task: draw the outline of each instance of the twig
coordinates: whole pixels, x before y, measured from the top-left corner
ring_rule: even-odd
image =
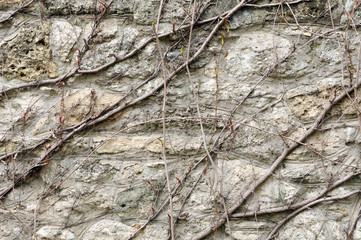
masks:
[[[304,135],[300,137],[300,138],[289,147],[285,149],[279,157],[275,160],[271,166],[261,178],[250,186],[246,192],[237,200],[229,210],[230,213],[232,213],[241,206],[246,199],[267,179],[272,175],[274,171],[284,159],[300,145],[299,143],[303,142],[310,136],[315,132],[319,125],[323,120],[325,116],[333,106],[345,98],[346,95],[353,91],[360,86],[361,82],[360,80],[354,87],[348,89],[335,98],[334,101],[325,106],[325,107],[318,117],[315,120],[311,127],[306,131]],[[222,215],[221,219],[217,225],[213,225],[204,230],[195,236],[193,239],[201,239],[209,234],[217,228],[225,223],[226,215]]]
[[[346,232],[346,236],[345,240],[349,240],[353,239],[352,236],[354,230],[356,226],[358,220],[360,216],[361,209],[360,205],[361,201],[361,196],[359,195],[358,195],[352,207],[350,214],[350,220],[348,228]]]
[[[8,213],[21,224],[27,229],[30,234],[33,234],[33,232],[29,225],[25,224],[17,215],[18,214],[14,214],[10,209],[9,211],[1,200],[0,203],[0,204],[6,211]]]
[[[10,153],[0,156],[0,160],[6,159],[7,158],[16,154],[18,154],[31,150],[33,150],[42,145],[48,141],[49,141],[51,136],[49,136],[49,137],[42,140],[34,145],[14,151]]]
[[[102,116],[112,110],[116,109],[119,105],[121,103],[129,96],[137,90],[146,84],[157,76],[160,70],[160,65],[161,67],[162,62],[159,62],[159,63],[153,74],[143,81],[134,87],[130,87],[132,88],[118,100],[114,103],[111,105],[106,107],[99,113],[96,115]],[[72,130],[76,128],[85,123],[90,122],[96,118],[94,116],[90,116],[90,117],[75,125],[64,129],[66,131]],[[169,47],[165,53],[164,52],[163,59],[169,51],[175,47],[181,41],[177,41],[173,46]]]
[[[158,209],[159,210],[155,211],[153,215],[149,217],[147,221],[135,232],[126,240],[128,240],[132,239],[140,233],[152,220],[156,218],[165,206],[167,205],[170,198],[168,197],[162,204]],[[186,172],[184,176],[181,180],[181,181],[183,184],[193,169],[194,169],[205,159],[202,159],[196,163],[193,167],[189,167],[188,171]],[[175,188],[172,192],[172,196],[176,196],[174,195],[178,192],[182,185],[181,184],[177,184]],[[159,119],[160,121],[163,119]],[[201,175],[202,177],[202,174]]]
[[[14,184],[10,186],[2,192],[0,194],[0,199],[4,198],[10,191],[31,176],[35,172],[44,165],[42,162],[45,158],[61,146],[63,142],[67,141],[71,136],[77,132],[82,131],[87,125],[85,124],[75,129],[64,138],[59,142],[54,145],[45,153],[32,164],[32,167],[25,172],[18,178],[14,180]],[[82,161],[78,162],[76,167],[73,168],[71,172],[62,179],[57,185],[53,185],[42,195],[42,199],[43,199],[57,189],[77,170],[88,160],[91,155],[95,152],[108,141],[118,134],[122,132],[126,132],[130,129],[140,126],[144,124],[158,122],[163,120],[163,118],[159,119],[153,119],[124,128],[121,129],[95,147]],[[128,239],[130,239],[134,237],[153,219],[160,213],[163,208],[168,202],[169,198],[167,199],[149,220]],[[192,170],[197,168],[197,166],[208,156],[205,156],[197,162],[194,166],[190,167],[184,176],[181,181],[183,183],[186,179]],[[198,121],[198,117],[168,117],[166,121],[183,120],[189,120],[193,119]],[[172,197],[177,193],[181,186],[179,183],[172,192]],[[213,144],[212,149],[216,148],[217,141]],[[218,118],[221,121],[226,121],[226,119]],[[204,118],[213,120],[216,118]],[[262,110],[266,109],[267,105],[266,107]]]
[[[159,28],[159,25],[162,12],[164,3],[164,0],[161,0],[160,3],[159,9],[158,12],[157,19],[155,27],[155,31],[158,35]],[[156,38],[158,37],[157,35]]]
[[[353,195],[361,192],[361,190],[356,190],[349,193],[342,195],[320,199],[317,200],[310,203],[295,211],[289,215],[277,224],[277,225],[267,237],[266,240],[269,240],[273,238],[274,236],[284,224],[299,213],[310,208],[311,207],[319,203],[327,201],[332,201],[341,200],[349,197]]]
[[[77,73],[78,69],[79,68],[74,68],[67,73],[62,75],[57,78],[53,79],[49,79],[40,81],[35,81],[28,83],[23,84],[16,86],[7,88],[3,87],[2,88],[0,92],[0,97],[6,93],[13,90],[26,88],[34,86],[38,86],[50,84],[55,84],[61,81],[63,81],[73,76]]]
[[[209,161],[210,161],[214,170],[217,175],[219,175],[218,169],[214,162],[209,150],[208,147],[204,130],[202,120],[201,111],[200,113],[198,94],[196,90],[196,88],[192,80],[188,64],[186,64],[186,69],[188,78],[190,82],[192,89],[194,100],[196,104],[197,112],[199,119],[199,123],[202,135],[203,143],[204,148]],[[189,38],[187,49],[186,59],[185,63],[189,61],[191,45],[192,38],[192,34],[194,23],[195,14],[197,1],[194,1],[194,2],[191,19]],[[227,209],[223,195],[221,194],[221,198],[224,206],[223,206],[226,213],[227,213]],[[227,214],[227,219],[229,228],[230,230],[230,225],[229,220]],[[218,221],[217,217],[218,215],[217,213],[216,215],[216,221]],[[214,195],[214,199],[215,201],[215,197]]]
[[[361,171],[356,171],[358,172],[352,172],[347,175],[341,179],[335,182],[330,186],[327,187],[316,195],[315,197],[290,205],[279,207],[272,208],[268,209],[261,209],[258,211],[256,213],[258,215],[277,213],[290,210],[295,210],[300,208],[306,205],[319,199],[324,196],[329,192],[339,186],[353,177],[361,174]],[[255,215],[255,213],[255,211],[248,211],[250,212],[238,213],[232,214],[231,217],[232,219],[237,218],[251,217]]]
[[[16,86],[7,88],[3,87],[0,90],[0,97],[4,95],[6,93],[14,90],[26,88],[34,86],[38,86],[50,84],[55,84],[59,82],[64,81],[72,77],[77,74],[82,74],[84,73],[80,71],[80,66],[82,58],[86,52],[90,49],[89,46],[91,40],[96,36],[96,32],[99,25],[106,11],[112,3],[114,1],[112,0],[106,5],[108,6],[94,21],[91,32],[86,39],[82,39],[84,40],[84,44],[80,50],[79,49],[78,57],[78,61],[76,67],[59,77],[54,79],[50,79],[39,81],[35,81],[28,83],[23,84]]]
[[[163,76],[163,95],[162,116],[162,125],[163,133],[162,150],[162,154],[165,167],[165,172],[167,184],[169,198],[170,218],[170,223],[171,239],[174,240],[174,234],[175,236],[173,221],[174,221],[173,217],[173,202],[169,176],[167,160],[166,155],[166,118],[165,113],[166,109],[167,93],[167,77],[166,68],[161,48],[160,41],[159,41],[157,28],[159,23],[160,16],[163,4],[163,0],[162,0],[160,4],[159,11],[157,27],[153,25],[153,29],[155,36],[158,49],[162,64]]]
[[[359,124],[359,129],[361,132],[361,113],[360,109],[358,105],[359,105],[359,98],[357,89],[356,87],[354,93],[355,97],[355,101],[352,101],[357,113]],[[356,75],[355,84],[359,81],[360,75],[361,56],[361,41],[360,39],[359,44],[357,63],[357,70]]]
[[[228,207],[227,207],[223,193],[223,179],[224,173],[223,175],[223,170],[224,160],[222,163],[222,173],[220,181],[220,195],[222,203],[226,217],[228,229],[229,238],[232,240],[233,239],[232,234],[232,232],[229,218],[229,214]]]
[[[49,79],[41,81],[36,81],[8,88],[3,87],[0,91],[0,97],[6,93],[10,91],[18,89],[22,89],[34,86],[38,86],[50,84],[54,84],[58,82],[66,80],[76,74],[78,75],[87,74],[97,73],[125,60],[133,56],[146,46],[151,42],[155,40],[154,36],[146,39],[137,47],[123,57],[120,57],[114,54],[115,58],[111,61],[105,64],[95,68],[86,70],[84,69],[80,69],[76,68],[61,76],[55,79]],[[222,19],[226,16],[231,13],[232,9],[217,16],[204,20],[195,22],[195,25],[201,25],[207,23],[212,22],[218,19]],[[259,8],[280,6],[280,3],[273,4],[265,4],[261,5],[251,4],[244,4],[244,6],[255,7]],[[167,37],[173,33],[173,31],[162,34],[158,36],[160,38]],[[289,2],[290,5],[297,4],[301,2],[307,2],[310,0],[298,0],[300,1]],[[185,25],[178,28],[177,31],[187,29],[191,26],[189,25]]]
[[[293,17],[295,21],[295,25],[300,29],[305,32],[307,32],[315,35],[320,37],[321,35],[317,34],[319,33],[313,32],[311,31],[306,29],[300,25],[290,5],[287,1],[284,1],[284,2],[287,6],[289,8],[290,12]],[[286,23],[287,24],[290,26],[294,26],[294,24],[290,24],[286,19],[285,17],[282,17],[282,18]],[[283,16],[283,12],[282,15]],[[326,38],[328,38],[327,36]]]

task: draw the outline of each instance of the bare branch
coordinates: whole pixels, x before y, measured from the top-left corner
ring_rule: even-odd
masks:
[[[289,215],[277,224],[277,225],[268,236],[265,240],[269,240],[273,238],[274,236],[284,224],[299,213],[310,208],[311,207],[322,202],[329,201],[333,201],[342,200],[351,196],[355,194],[357,194],[361,192],[361,190],[356,190],[346,194],[337,196],[320,199],[317,200],[310,203],[295,211],[291,214]]]

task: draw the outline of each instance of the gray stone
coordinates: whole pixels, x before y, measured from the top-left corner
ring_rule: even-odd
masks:
[[[60,240],[71,240],[75,239],[75,236],[71,231],[67,230],[63,230],[60,236]]]
[[[50,43],[53,57],[60,59],[63,62],[69,62],[69,54],[76,42],[77,42],[81,32],[81,28],[73,25],[67,21],[56,21],[52,23],[50,34]]]
[[[157,19],[160,1],[114,0],[97,28],[85,54],[81,59],[79,72],[61,84],[52,83],[15,90],[0,96],[0,156],[36,144],[44,138],[48,142],[38,147],[0,160],[0,193],[10,186],[11,192],[0,201],[0,239],[126,239],[140,228],[168,198],[163,150],[164,142],[162,120],[163,90],[154,88],[163,85],[163,67],[155,38],[143,48],[135,49],[154,35],[151,23]],[[257,180],[261,179],[283,151],[305,134],[322,111],[350,85],[350,77],[356,78],[360,35],[351,25],[346,33],[342,25],[348,21],[345,11],[352,12],[354,0],[329,0],[336,31],[332,32],[328,1],[314,0],[290,5],[301,27],[297,26],[288,6],[257,8],[253,6],[244,7],[228,19],[230,31],[222,24],[205,50],[189,67],[192,86],[185,70],[167,82],[166,123],[166,142],[165,151],[171,188],[179,187],[173,198],[174,216],[181,215],[175,226],[175,239],[190,239],[213,223],[224,211],[221,195],[230,209]],[[234,239],[265,239],[279,221],[292,212],[258,215],[257,210],[286,206],[313,198],[329,186],[359,168],[360,142],[358,107],[361,103],[351,91],[348,97],[336,104],[323,118],[317,130],[301,143],[247,199],[235,213],[257,211],[252,217],[236,219],[218,229],[206,238],[229,239],[231,233]],[[36,1],[0,25],[0,88],[15,87],[30,81],[52,79],[77,66],[78,48],[82,47],[103,7],[98,0],[55,1]],[[275,239],[343,239],[359,204],[356,195],[343,200],[318,204],[298,214],[283,225]],[[188,30],[172,31],[189,23],[193,2],[188,0],[165,0],[159,27],[159,34],[172,33],[160,39],[160,47],[166,55],[164,64],[166,77],[184,62],[188,43]],[[135,239],[168,239],[170,206],[166,204],[158,216],[143,229]],[[74,126],[91,118],[98,119],[100,113],[113,111],[109,107],[116,103],[126,108],[105,121],[84,128],[49,154],[45,152],[74,130]],[[190,52],[191,58],[202,45],[213,27],[220,19],[194,27]],[[209,5],[201,20],[217,16],[241,1],[218,0]],[[360,187],[360,176],[351,178],[324,196],[343,195]],[[192,87],[196,89],[207,149],[211,149],[220,132],[225,133],[219,139],[211,160],[206,155]],[[20,177],[43,153],[46,157],[42,166],[30,171],[31,178],[18,178],[20,184],[12,189],[15,177]],[[0,5],[2,18],[7,16],[24,2],[4,0]],[[136,50],[136,54],[98,72],[82,74],[83,70],[91,70],[115,60],[113,53],[121,58]],[[353,239],[361,239],[361,229],[359,221],[354,231]],[[352,16],[356,25],[360,20],[360,6]],[[143,83],[159,66],[160,70],[157,76]],[[268,4],[281,2],[261,0],[251,4]],[[36,222],[35,234],[31,230],[35,215]],[[285,62],[277,63],[296,49]],[[262,78],[269,69],[273,70],[266,78]],[[349,56],[345,48],[349,42]],[[192,187],[200,175],[198,185]],[[198,1],[201,7],[207,1]],[[100,1],[109,4],[110,0]]]
[[[109,219],[102,219],[89,227],[80,237],[80,239],[86,240],[90,240],[105,239],[103,240],[120,239],[118,240],[126,239],[130,236],[132,232],[132,228],[122,223],[122,222]]]
[[[36,233],[36,237],[42,240],[46,240],[55,239],[55,238],[60,232],[60,227],[56,226],[48,225],[44,226],[42,226]]]
[[[157,17],[158,4],[159,2],[154,0],[146,1],[139,0],[135,0],[134,3],[134,14],[133,16],[136,23],[144,25],[151,25],[152,21],[155,21]]]
[[[275,64],[276,60],[275,51],[279,60],[286,56],[291,49],[291,44],[289,40],[275,36],[269,33],[257,32],[259,33],[250,33],[242,34],[242,37],[238,41],[234,43],[228,51],[228,56],[225,58],[227,74],[232,77],[241,80],[246,80],[255,74],[259,74],[266,70],[260,62],[264,61],[271,65]]]

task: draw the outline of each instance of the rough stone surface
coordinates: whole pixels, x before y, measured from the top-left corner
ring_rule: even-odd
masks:
[[[43,226],[37,231],[36,236],[37,237],[43,240],[54,239],[57,234],[58,236],[58,233],[60,228],[56,226],[52,226],[46,225],[44,226]]]
[[[58,240],[127,239],[152,217],[168,196],[162,151],[164,142],[171,187],[181,186],[173,198],[174,216],[179,216],[175,228],[175,239],[190,239],[215,222],[224,211],[224,203],[230,208],[257,181],[261,178],[285,149],[306,133],[320,113],[354,82],[358,72],[359,26],[361,12],[351,0],[317,0],[273,7],[246,6],[238,11],[220,27],[203,53],[190,66],[191,83],[185,70],[168,82],[166,112],[166,142],[163,137],[162,118],[163,91],[153,89],[164,84],[157,43],[154,38],[141,48],[141,44],[154,36],[152,22],[156,20],[160,1],[114,0],[94,31],[94,20],[101,15],[103,5],[95,0],[55,1],[36,1],[0,25],[0,90],[39,80],[50,80],[79,67],[78,73],[60,82],[10,91],[0,97],[0,192],[7,188],[41,156],[45,157],[42,166],[31,172],[31,177],[24,180],[0,201],[0,239],[53,239]],[[359,119],[361,90],[356,90],[336,104],[323,118],[316,131],[291,152],[264,183],[253,192],[235,213],[253,212],[251,217],[233,218],[206,238],[211,239],[265,239],[275,226],[293,211],[286,211],[263,215],[262,211],[269,208],[289,206],[314,197],[348,174],[359,170],[361,153]],[[361,224],[359,218],[360,197],[356,194],[341,200],[320,203],[299,213],[284,224],[274,239],[345,239],[354,221],[353,239],[361,239]],[[185,61],[188,46],[188,31],[178,29],[183,23],[188,25],[193,2],[188,0],[170,0],[165,2],[159,26],[159,34],[171,33],[160,40],[167,77]],[[168,239],[170,210],[167,204],[155,218],[134,239]],[[198,51],[218,19],[213,22],[194,26],[190,57]],[[210,5],[199,19],[206,20],[232,8],[241,1],[219,0]],[[80,125],[102,117],[120,106],[125,108],[101,122],[82,129],[50,153],[45,153]],[[206,155],[192,87],[196,87],[207,149],[211,148],[218,136],[223,133],[217,143],[227,140],[212,153],[212,160]],[[321,197],[339,196],[359,189],[361,177],[356,176]],[[0,1],[0,21],[10,15],[26,1]],[[134,55],[100,71],[90,71],[126,56],[134,50]],[[261,0],[251,4],[276,4],[281,1]],[[30,146],[26,152],[3,156]],[[94,36],[85,47],[84,42],[93,31]],[[86,50],[79,60],[80,49]],[[206,1],[199,1],[201,10]],[[44,139],[42,146],[33,146]],[[328,2],[332,5],[330,18]]]
[[[5,37],[3,41],[0,44],[3,54],[3,58],[2,71],[4,75],[10,78],[18,78],[22,80],[29,81],[40,80],[41,77],[46,77],[54,78],[58,76],[57,67],[52,60],[52,58],[49,41],[50,22],[42,22],[38,21],[33,23],[26,23],[22,25],[18,31],[12,30],[13,33]]]
[[[69,61],[69,54],[73,47],[75,43],[76,43],[81,32],[81,28],[76,26],[72,26],[72,24],[67,21],[57,21],[52,24],[50,32],[50,44],[52,48],[52,55],[54,59],[58,58],[62,61],[64,62]]]
[[[104,240],[119,239],[126,239],[130,236],[132,232],[131,233],[132,228],[120,222],[108,219],[104,219],[92,225],[89,229],[85,230],[80,239],[88,240],[106,239]]]

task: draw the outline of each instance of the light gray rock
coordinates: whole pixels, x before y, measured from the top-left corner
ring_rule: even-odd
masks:
[[[69,62],[69,54],[76,42],[77,42],[81,32],[81,28],[73,25],[67,21],[56,21],[52,23],[50,31],[50,43],[53,57],[60,59],[63,62]]]
[[[228,55],[225,59],[226,65],[226,70],[228,75],[239,80],[246,80],[254,74],[261,75],[266,69],[261,62],[265,62],[269,67],[276,63],[277,59],[281,59],[287,55],[291,49],[292,46],[289,40],[274,35],[270,33],[258,32],[253,33],[244,33],[231,47],[228,51]]]
[[[126,239],[132,234],[132,227],[130,227],[122,223],[122,222],[109,219],[103,219],[90,226],[90,228],[86,230],[85,231],[80,238],[80,239],[85,240],[96,240],[100,239],[109,240],[117,239],[121,240]]]
[[[159,2],[155,0],[145,1],[139,0],[135,0],[134,3],[134,13],[133,17],[137,24],[148,25],[150,26],[152,22],[156,20],[157,16],[158,4]]]
[[[36,232],[36,237],[39,239],[44,240],[48,240],[55,239],[55,238],[60,232],[61,228],[57,226],[47,225],[43,226]]]
[[[60,240],[71,240],[75,239],[75,236],[71,231],[67,230],[63,230],[60,236]]]

